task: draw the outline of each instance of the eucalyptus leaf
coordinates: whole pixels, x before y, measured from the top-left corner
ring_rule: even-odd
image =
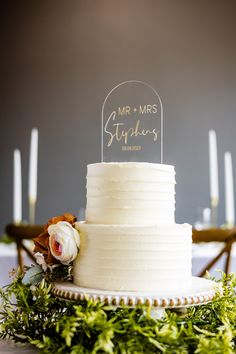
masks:
[[[36,265],[34,266],[33,266],[26,271],[22,280],[22,283],[25,285],[33,285],[37,284],[43,279],[44,273],[40,265]]]

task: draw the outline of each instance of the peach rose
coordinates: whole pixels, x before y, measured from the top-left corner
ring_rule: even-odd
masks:
[[[60,221],[56,224],[51,225],[48,227],[49,239],[49,246],[53,257],[60,261],[63,265],[69,265],[76,257],[78,253],[78,249],[80,244],[80,239],[78,231],[69,223],[65,221]]]
[[[51,265],[55,264],[60,263],[59,260],[54,257],[51,251],[49,244],[49,236],[48,229],[50,225],[52,225],[56,224],[61,221],[65,221],[72,225],[76,222],[76,217],[69,213],[68,213],[63,214],[63,215],[51,218],[45,226],[44,228],[44,232],[43,232],[33,240],[35,245],[34,249],[34,253],[37,254],[36,261],[38,260],[38,255],[41,254],[44,258],[46,264]],[[42,263],[42,258],[41,261]]]

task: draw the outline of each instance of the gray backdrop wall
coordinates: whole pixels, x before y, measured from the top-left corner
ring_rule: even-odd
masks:
[[[6,1],[1,10],[1,87],[0,192],[0,230],[12,219],[12,191],[13,149],[17,147],[21,150],[23,162],[23,187],[24,219],[28,216],[27,197],[28,167],[30,132],[32,127],[39,127],[39,165],[37,223],[44,223],[51,216],[68,211],[77,214],[79,208],[85,206],[85,187],[86,165],[100,160],[100,114],[103,101],[108,91],[117,83],[131,79],[144,80],[156,88],[162,97],[164,108],[164,163],[175,164],[177,175],[177,205],[176,218],[178,222],[195,222],[197,207],[209,205],[208,162],[208,131],[211,127],[217,131],[220,172],[220,222],[224,222],[223,154],[226,149],[232,151],[234,166],[236,166],[236,148],[235,144],[236,122],[236,48],[235,44],[236,28],[236,1],[194,0],[120,0],[22,1]]]

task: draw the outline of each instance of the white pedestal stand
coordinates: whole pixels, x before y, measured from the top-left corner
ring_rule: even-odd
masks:
[[[141,305],[151,306],[151,316],[155,319],[159,319],[165,316],[165,308],[182,309],[192,306],[205,304],[212,301],[215,296],[217,291],[220,287],[219,283],[202,278],[192,277],[191,287],[186,291],[180,292],[173,291],[166,293],[161,291],[157,292],[139,292],[117,291],[98,290],[98,289],[85,288],[77,286],[71,282],[57,282],[53,284],[52,291],[54,295],[65,299],[78,301],[88,299],[96,301],[97,300],[102,302],[107,305],[118,307],[126,306],[133,307]]]

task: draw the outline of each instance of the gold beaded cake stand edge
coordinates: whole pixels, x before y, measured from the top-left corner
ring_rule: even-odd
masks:
[[[150,306],[158,312],[152,316],[158,318],[162,316],[164,311],[166,308],[181,309],[191,306],[206,304],[214,299],[216,293],[220,288],[220,284],[207,279],[196,277],[192,277],[191,282],[191,286],[188,291],[182,291],[164,292],[163,291],[155,292],[112,291],[80,287],[70,282],[57,282],[53,283],[52,290],[53,294],[61,298],[69,300],[80,301],[86,299],[97,301],[96,300],[100,301],[106,305],[118,307],[126,305],[124,306],[134,307],[140,305],[145,305]]]

